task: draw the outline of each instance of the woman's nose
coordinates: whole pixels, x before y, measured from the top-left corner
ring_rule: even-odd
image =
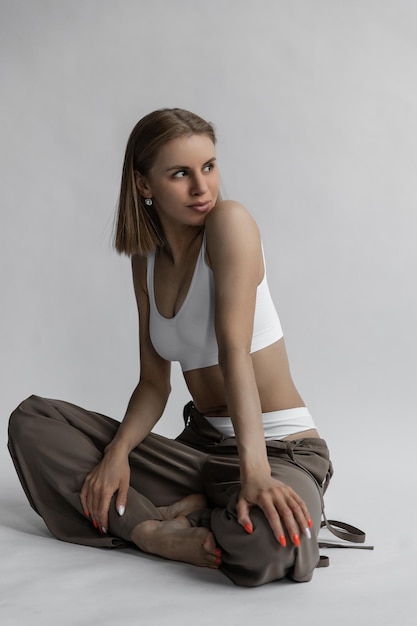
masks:
[[[204,176],[200,175],[195,175],[192,180],[192,185],[191,189],[192,193],[197,195],[201,195],[205,193],[207,189],[207,184],[204,178]]]

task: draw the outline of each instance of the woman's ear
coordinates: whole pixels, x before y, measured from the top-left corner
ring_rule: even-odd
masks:
[[[134,173],[135,183],[136,187],[141,195],[144,197],[151,197],[152,194],[149,186],[146,180],[146,179],[139,171],[135,170]]]

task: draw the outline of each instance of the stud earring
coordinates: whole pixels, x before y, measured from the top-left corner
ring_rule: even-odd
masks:
[[[148,206],[152,206],[153,202],[151,198],[145,198],[145,204]]]

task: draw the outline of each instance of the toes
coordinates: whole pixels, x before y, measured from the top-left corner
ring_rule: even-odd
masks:
[[[216,546],[216,542],[212,533],[209,531],[206,537],[202,544],[202,547],[206,554],[205,557],[210,567],[218,569],[222,562],[222,552],[220,548]]]
[[[214,569],[218,569],[220,566],[222,562],[222,559],[219,557],[213,557],[210,561],[210,567]]]
[[[208,533],[202,544],[203,547],[206,552],[212,555],[217,557],[221,557],[221,551],[216,544],[215,539],[212,533],[208,531]]]

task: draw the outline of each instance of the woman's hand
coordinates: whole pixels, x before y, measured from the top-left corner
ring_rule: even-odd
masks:
[[[245,482],[242,486],[237,505],[238,521],[248,533],[253,533],[253,528],[249,513],[252,506],[257,506],[262,510],[270,525],[274,535],[278,542],[284,547],[286,546],[284,526],[292,542],[298,547],[300,543],[300,529],[306,537],[311,538],[310,528],[312,524],[308,510],[303,500],[296,494],[292,488],[278,480],[269,476],[261,479],[252,479]]]
[[[116,508],[120,516],[123,515],[125,509],[130,478],[130,468],[127,455],[114,452],[110,450],[105,452],[105,454],[102,460],[87,476],[81,489],[80,496],[85,515],[92,521],[94,527],[98,529],[100,533],[106,533],[108,528],[108,513],[111,500],[114,495],[117,491]]]

